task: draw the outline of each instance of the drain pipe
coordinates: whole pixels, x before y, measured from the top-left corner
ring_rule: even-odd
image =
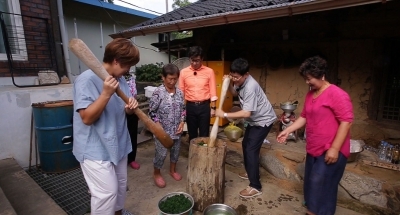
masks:
[[[68,49],[68,39],[67,34],[65,29],[65,25],[63,11],[62,0],[57,0],[58,13],[59,17],[60,30],[61,32],[62,46],[64,55],[64,59],[66,67],[68,77],[70,81],[71,84],[73,81],[72,77],[73,77],[71,70],[69,54]]]

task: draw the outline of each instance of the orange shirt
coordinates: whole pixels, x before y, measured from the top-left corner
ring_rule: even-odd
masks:
[[[180,89],[183,91],[185,100],[190,101],[203,101],[207,100],[216,101],[218,98],[216,94],[216,84],[214,71],[210,68],[203,65],[197,70],[195,70],[190,66],[182,69],[180,73],[179,84]],[[198,74],[194,75],[194,73],[195,72]]]

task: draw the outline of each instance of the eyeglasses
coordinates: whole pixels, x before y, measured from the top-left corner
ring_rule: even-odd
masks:
[[[231,80],[235,81],[239,81],[243,76],[237,77],[235,77],[231,75],[228,76],[232,79]]]

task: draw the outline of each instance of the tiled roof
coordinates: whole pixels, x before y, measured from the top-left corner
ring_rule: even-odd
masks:
[[[174,21],[187,19],[191,18],[207,16],[216,14],[220,14],[230,12],[235,12],[248,9],[254,9],[262,7],[278,7],[290,4],[299,3],[309,2],[312,0],[200,0],[187,6],[173,11],[153,19],[144,22],[132,27],[133,28],[169,22]]]
[[[129,38],[135,36],[158,33],[188,30],[204,27],[229,24],[248,21],[273,18],[278,17],[328,10],[380,2],[382,0],[291,0],[200,0],[187,6],[170,12],[161,16],[146,21],[117,33],[109,35],[114,38],[121,37]]]

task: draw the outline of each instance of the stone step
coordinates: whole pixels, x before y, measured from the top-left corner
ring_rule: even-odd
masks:
[[[17,215],[17,214],[14,209],[11,205],[4,193],[0,186],[0,215]]]
[[[10,158],[8,159],[0,160],[0,187],[3,191],[5,196],[16,213],[20,215],[51,215],[55,214],[59,215],[66,214],[41,188],[17,163],[15,160]]]

